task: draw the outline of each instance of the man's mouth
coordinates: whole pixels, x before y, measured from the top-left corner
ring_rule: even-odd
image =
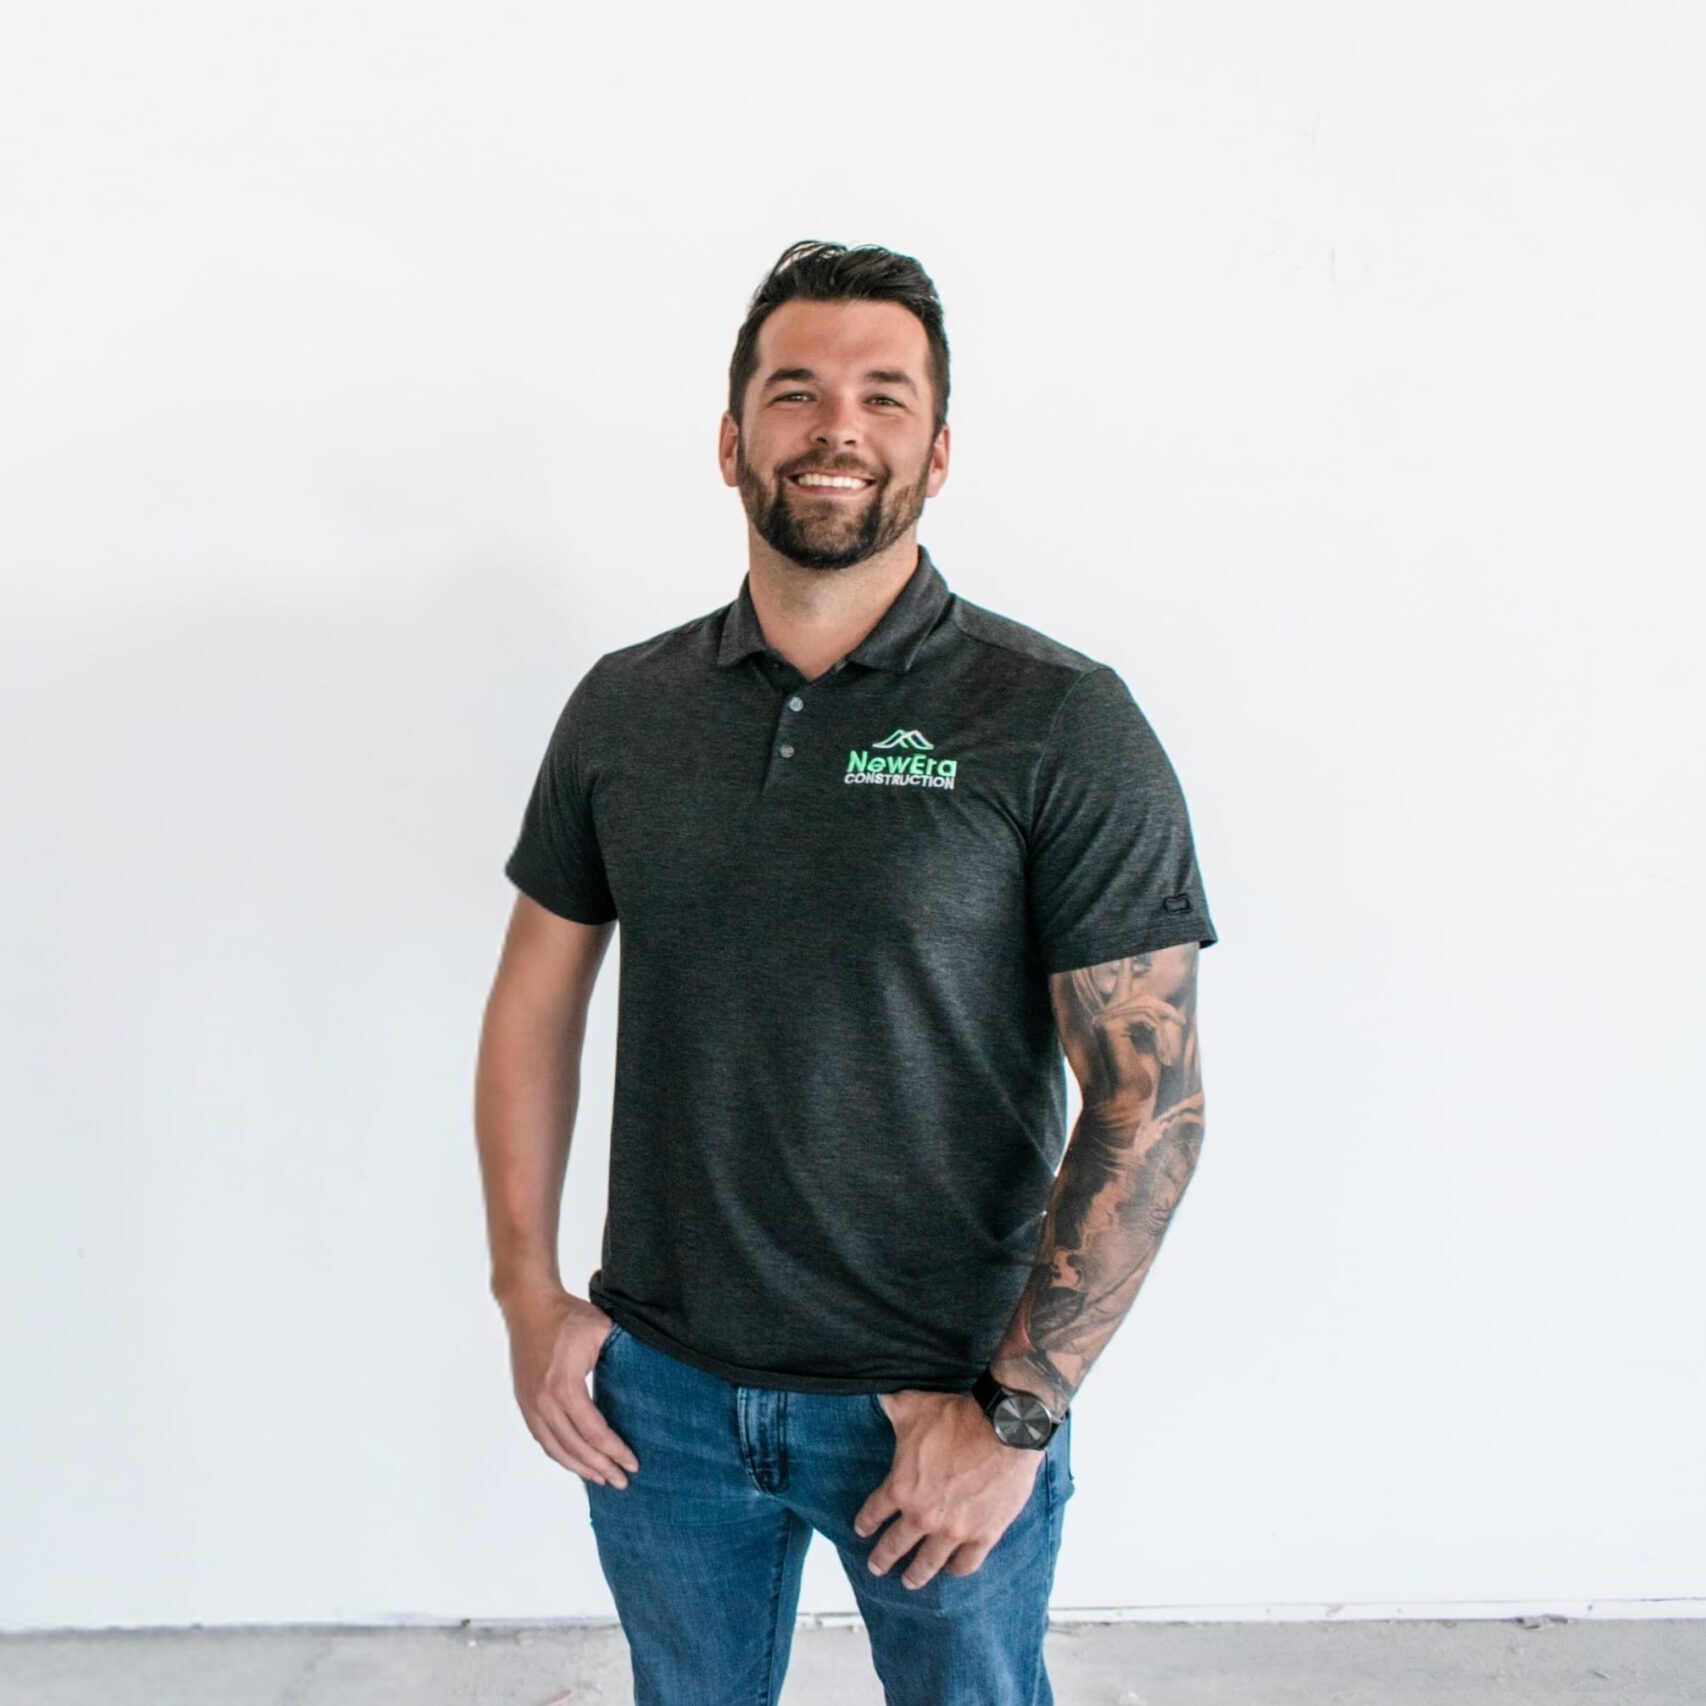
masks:
[[[833,497],[858,494],[874,484],[873,480],[855,475],[808,471],[787,476],[791,483],[818,496]]]

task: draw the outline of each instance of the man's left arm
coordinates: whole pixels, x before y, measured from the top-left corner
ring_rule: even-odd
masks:
[[[1009,1326],[990,1360],[991,1372],[1004,1385],[1033,1392],[1059,1417],[1133,1303],[1196,1164],[1205,1124],[1196,1021],[1197,942],[1050,975],[1051,1000],[1065,1053],[1081,1088],[1083,1105],[1051,1192],[1038,1252]]]
[[[1195,1018],[1198,942],[1051,975],[1051,997],[1066,1053],[1083,1090],[1083,1107],[1050,1195],[1040,1246],[1008,1329],[990,1362],[998,1382],[1035,1393],[1059,1417],[1133,1301],[1194,1167],[1204,1125]],[[866,1562],[879,1575],[918,1547],[902,1579],[909,1588],[923,1587],[940,1569],[958,1577],[975,1572],[1029,1497],[1042,1454],[998,1441],[969,1394],[906,1391],[879,1397],[898,1434],[894,1466],[854,1516],[854,1532],[862,1537],[883,1529]]]

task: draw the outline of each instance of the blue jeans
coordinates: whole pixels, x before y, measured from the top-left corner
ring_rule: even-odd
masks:
[[[630,1647],[636,1706],[771,1706],[779,1699],[789,1659],[804,1558],[814,1530],[836,1545],[864,1620],[888,1706],[1054,1706],[1042,1650],[1065,1503],[1071,1495],[1070,1412],[1044,1449],[1031,1498],[973,1574],[958,1577],[941,1570],[919,1590],[902,1584],[911,1551],[878,1578],[865,1562],[886,1527],[861,1540],[851,1521],[892,1465],[896,1433],[873,1393],[815,1394],[733,1384],[663,1353],[617,1324],[605,1340],[592,1377],[593,1400],[641,1464],[624,1489],[584,1479],[601,1564]]]

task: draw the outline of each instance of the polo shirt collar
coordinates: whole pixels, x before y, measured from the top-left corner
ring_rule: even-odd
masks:
[[[870,633],[845,658],[871,667],[900,672],[908,670],[924,640],[937,623],[950,598],[950,590],[926,549],[920,544],[914,571]],[[743,580],[737,597],[726,607],[716,661],[720,667],[730,667],[753,653],[769,649],[750,597],[750,571]]]

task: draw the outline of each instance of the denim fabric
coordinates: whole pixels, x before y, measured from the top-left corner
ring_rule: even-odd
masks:
[[[583,1480],[601,1564],[631,1650],[636,1706],[770,1706],[779,1700],[790,1654],[803,1562],[814,1531],[835,1544],[857,1599],[889,1706],[1053,1706],[1042,1646],[1065,1503],[1071,1495],[1070,1414],[1046,1446],[1031,1497],[975,1573],[960,1578],[941,1571],[916,1591],[900,1579],[915,1554],[908,1552],[880,1579],[865,1564],[884,1529],[861,1540],[852,1519],[891,1467],[896,1434],[874,1393],[824,1394],[735,1385],[659,1351],[617,1324],[606,1339],[593,1373],[594,1401],[641,1463],[625,1489]]]

